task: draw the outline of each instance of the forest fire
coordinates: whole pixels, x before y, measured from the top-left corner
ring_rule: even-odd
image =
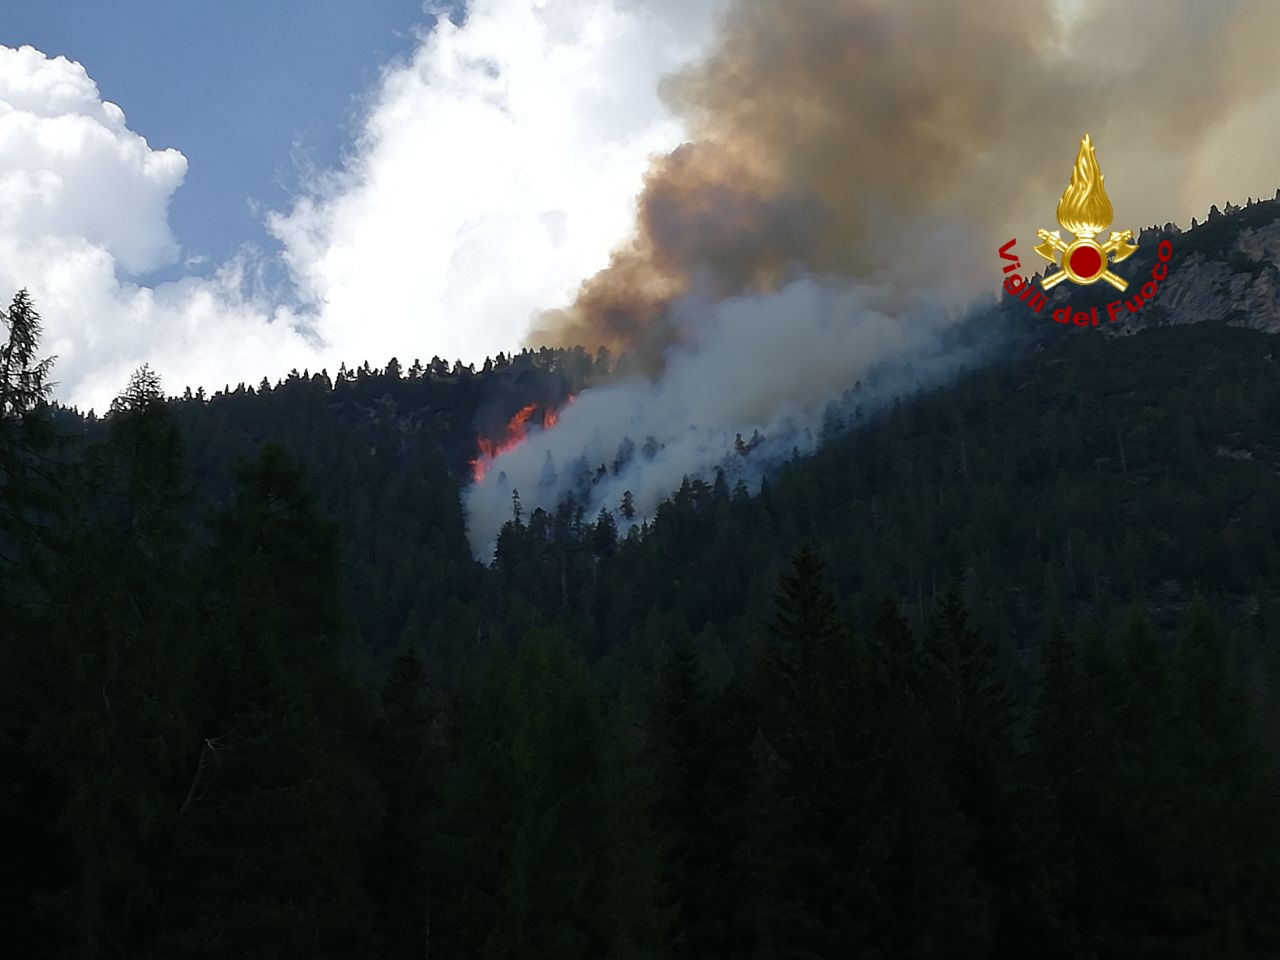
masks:
[[[548,407],[544,411],[542,424],[545,429],[549,429],[555,426],[559,419],[560,409]],[[565,399],[564,406],[571,406],[575,399],[575,394],[571,393]]]
[[[477,436],[479,455],[470,462],[474,482],[478,483],[482,481],[492,461],[501,454],[514,448],[524,441],[528,424],[540,408],[540,404],[532,403],[524,406],[510,419],[497,437]],[[543,429],[549,429],[555,426],[559,418],[559,409],[543,405],[539,423]],[[565,406],[572,404],[575,395],[569,394],[565,402]]]

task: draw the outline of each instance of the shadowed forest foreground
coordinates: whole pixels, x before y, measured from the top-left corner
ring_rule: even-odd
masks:
[[[753,643],[731,653],[739,669],[710,672],[688,629],[657,639],[654,668],[611,673],[607,699],[583,654],[597,643],[549,617],[519,638],[480,633],[444,676],[418,642],[403,643],[376,684],[352,667],[339,528],[323,515],[306,472],[283,446],[270,442],[238,466],[226,499],[200,499],[159,380],[144,367],[112,406],[100,437],[68,456],[45,398],[50,366],[40,362],[38,317],[22,294],[5,314],[8,337],[0,361],[0,822],[5,859],[0,905],[7,954],[20,957],[267,958],[597,958],[1274,957],[1280,949],[1280,859],[1274,766],[1260,745],[1253,702],[1238,682],[1224,629],[1199,597],[1165,630],[1136,609],[1116,625],[1080,619],[1046,630],[1033,683],[1015,699],[961,589],[945,587],[921,618],[922,596],[882,597],[854,624],[815,547],[788,550]],[[528,525],[516,515],[493,571],[514,598],[538,596],[520,569],[532,546]],[[628,548],[604,520],[585,531],[607,555]],[[682,523],[669,511],[648,542]],[[540,619],[518,608],[504,622]]]

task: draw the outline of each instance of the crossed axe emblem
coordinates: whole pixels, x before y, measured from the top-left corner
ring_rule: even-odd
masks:
[[[1127,282],[1107,268],[1108,262],[1119,263],[1137,251],[1132,230],[1112,231],[1107,243],[1098,244],[1091,233],[1079,233],[1075,241],[1069,244],[1063,241],[1059,231],[1049,232],[1041,228],[1036,235],[1043,243],[1033,248],[1035,252],[1050,262],[1059,265],[1062,269],[1046,276],[1040,285],[1046,292],[1067,278],[1081,284],[1090,284],[1101,278],[1123,293],[1127,288]],[[1057,254],[1061,254],[1061,264],[1058,260]]]

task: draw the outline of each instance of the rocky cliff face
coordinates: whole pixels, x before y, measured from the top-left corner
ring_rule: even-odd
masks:
[[[1140,253],[1130,259],[1136,266],[1123,272],[1130,279],[1130,296],[1149,278],[1155,252],[1161,239],[1169,239],[1175,249],[1167,280],[1160,283],[1157,296],[1134,315],[1125,311],[1118,322],[1108,328],[1115,335],[1127,335],[1149,327],[1215,321],[1271,333],[1280,333],[1280,199],[1249,204],[1242,208],[1228,206],[1225,214],[1212,211],[1207,221],[1183,233],[1171,224],[1142,231],[1139,239]]]

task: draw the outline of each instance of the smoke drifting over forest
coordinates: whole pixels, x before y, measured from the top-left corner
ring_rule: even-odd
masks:
[[[634,234],[568,306],[541,314],[529,343],[632,351],[652,375],[584,393],[557,425],[502,456],[468,496],[473,546],[483,554],[511,509],[511,489],[519,489],[527,511],[583,490],[582,469],[614,462],[618,446],[654,438],[656,450],[589,489],[589,511],[616,507],[622,489],[632,490],[643,513],[689,474],[705,474],[733,450],[734,436],[760,431],[776,449],[734,461],[753,479],[774,457],[812,446],[825,403],[878,366],[912,363],[915,382],[949,374],[963,358],[942,348],[938,337],[980,292],[994,288],[993,250],[1006,239],[1049,227],[1082,135],[1091,133],[1116,212],[1116,229],[1139,229],[1179,211],[1199,172],[1187,158],[1258,149],[1272,131],[1214,141],[1235,114],[1277,90],[1266,64],[1280,36],[1280,8],[1260,0],[1211,5],[1195,2],[1084,3],[1066,23],[1049,1],[1017,5],[985,0],[960,5],[862,0],[736,0],[727,7],[707,57],[666,80],[661,94],[689,131],[689,142],[653,161],[638,199]],[[881,380],[885,397],[910,385]]]

